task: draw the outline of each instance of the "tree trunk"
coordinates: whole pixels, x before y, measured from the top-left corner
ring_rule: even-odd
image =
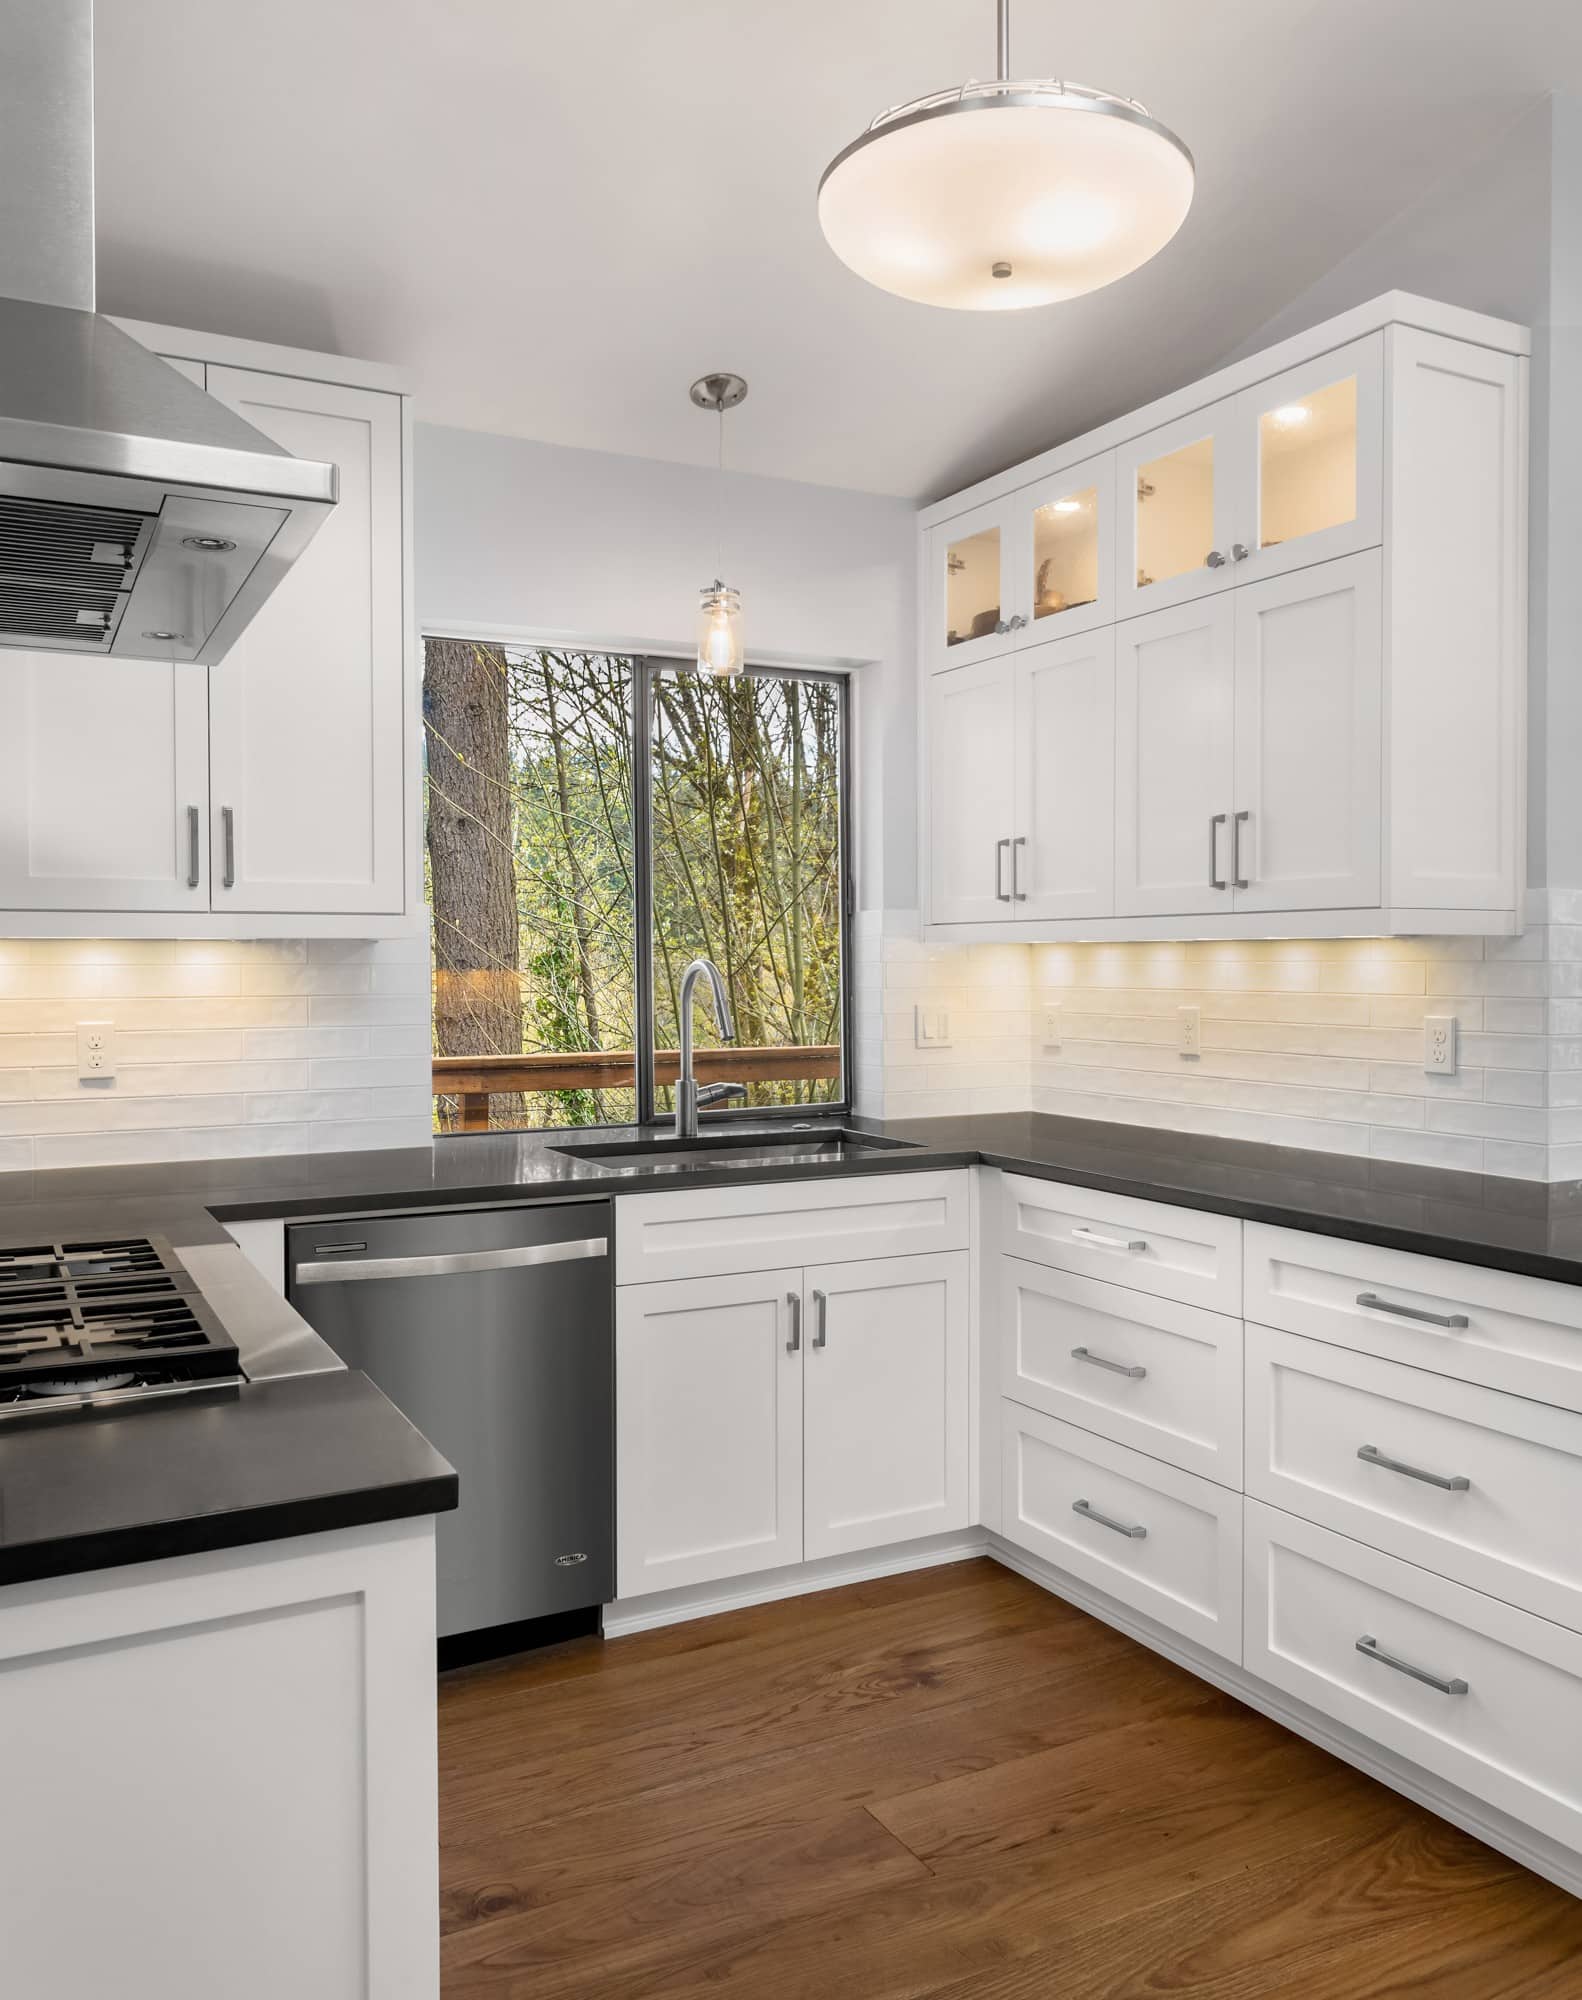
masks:
[[[427,836],[435,939],[434,1047],[440,1055],[518,1054],[522,1046],[518,919],[514,863],[506,665],[497,648],[432,638],[425,645],[424,714],[428,756]],[[520,1124],[525,1116],[520,1095],[500,1095],[492,1099],[491,1124]]]

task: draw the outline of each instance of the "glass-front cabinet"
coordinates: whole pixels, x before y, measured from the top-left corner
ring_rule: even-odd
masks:
[[[1235,397],[1228,397],[1138,437],[1116,451],[1117,520],[1120,526],[1117,562],[1116,615],[1123,618],[1164,609],[1231,586],[1236,565],[1231,550],[1236,532],[1238,465]]]
[[[933,529],[928,536],[929,587],[928,616],[933,638],[930,666],[935,671],[967,665],[1010,649],[1016,641],[1011,601],[1017,569],[1012,552],[1019,518],[1018,495],[974,509]]]
[[[1027,620],[1014,634],[1019,645],[1038,644],[1076,634],[1113,621],[1114,511],[1114,454],[1109,451],[1073,464],[1020,493],[1021,537],[1016,553],[1020,569],[1018,610]]]

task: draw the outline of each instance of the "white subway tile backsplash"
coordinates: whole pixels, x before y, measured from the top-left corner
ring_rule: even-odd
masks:
[[[427,1144],[432,1124],[427,940],[421,936],[382,941],[0,940],[0,1171]],[[116,1022],[119,1068],[114,1080],[84,1084],[77,1079],[75,1023],[102,1016]]]

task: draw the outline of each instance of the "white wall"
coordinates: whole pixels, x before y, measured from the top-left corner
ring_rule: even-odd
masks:
[[[855,667],[857,751],[857,893],[861,908],[916,906],[914,511],[910,501],[740,474],[724,475],[724,554],[718,544],[722,480],[714,470],[419,424],[415,444],[417,605],[423,628],[437,632],[558,634],[617,646],[691,655],[698,591],[717,571],[742,592],[748,654],[770,662]]]

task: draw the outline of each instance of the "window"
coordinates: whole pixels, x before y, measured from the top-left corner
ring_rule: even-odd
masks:
[[[679,1039],[678,992],[685,963],[703,953],[721,967],[735,1018],[735,1041],[723,1048],[705,999],[694,1017],[699,1082],[742,1082],[750,1113],[850,1103],[844,1032],[847,980],[847,687],[842,675],[757,670],[718,682],[672,661],[434,638],[425,643],[426,866],[433,935],[436,1129],[469,1130],[633,1122],[671,1110]]]

